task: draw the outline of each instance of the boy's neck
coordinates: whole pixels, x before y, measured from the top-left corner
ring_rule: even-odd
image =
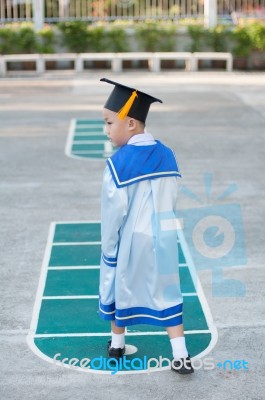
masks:
[[[129,137],[128,141],[129,141],[134,137],[138,135],[142,135],[146,132],[142,131],[140,131],[138,132],[134,133]]]
[[[129,140],[127,143],[128,144],[134,144],[141,143],[145,143],[145,145],[154,144],[156,143],[153,137],[150,133],[144,132],[140,133],[142,134],[133,135]]]

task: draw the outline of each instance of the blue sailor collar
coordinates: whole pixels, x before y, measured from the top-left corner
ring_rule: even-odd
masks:
[[[120,148],[111,158],[107,159],[107,163],[116,186],[118,188],[124,187],[135,183],[144,180],[152,179],[171,176],[181,177],[175,156],[172,150],[164,145],[159,141],[156,140],[156,144],[147,146],[125,145]]]

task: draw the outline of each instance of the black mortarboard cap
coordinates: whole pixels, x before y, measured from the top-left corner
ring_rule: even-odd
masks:
[[[127,115],[140,121],[145,122],[150,106],[153,102],[158,102],[162,103],[162,101],[152,96],[138,90],[113,81],[106,78],[103,78],[99,80],[115,85],[114,88],[106,102],[104,107],[114,112],[118,112],[118,117],[121,119],[125,118]]]

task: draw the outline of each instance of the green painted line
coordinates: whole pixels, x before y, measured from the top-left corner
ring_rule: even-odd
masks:
[[[107,140],[106,135],[93,135],[89,136],[76,136],[75,135],[74,140],[73,142],[77,141],[98,140],[106,141]]]
[[[65,299],[59,300],[43,300],[42,302],[37,330],[36,334],[63,333],[88,333],[86,332],[94,333],[103,332],[108,333],[110,328],[108,323],[101,319],[98,314],[98,299]]]
[[[192,296],[188,297],[184,297],[183,306],[183,319],[184,329],[187,330],[204,330],[208,329],[208,325],[205,318],[204,312],[203,312],[201,304],[197,296]]]
[[[73,153],[74,151],[83,150],[102,150],[102,155],[104,151],[104,143],[95,143],[97,144],[92,143],[90,144],[73,144],[72,149]]]
[[[100,245],[93,242],[100,242],[100,222],[84,223],[77,222],[75,223],[57,223],[51,229],[45,255],[37,299],[35,304],[32,322],[28,342],[35,353],[50,362],[56,353],[61,353],[62,358],[84,358],[107,357],[106,350],[106,343],[110,333],[110,323],[101,319],[98,314],[98,302],[99,268],[81,268],[87,266],[99,266],[101,252]],[[180,263],[185,265],[179,268],[181,288],[183,295],[183,320],[188,349],[191,355],[206,354],[213,346],[218,338],[210,316],[206,317],[205,310],[208,312],[195,269],[191,269],[191,260],[182,238],[180,237],[179,253]],[[170,344],[168,337],[163,327],[148,325],[135,325],[127,327],[127,334],[126,343],[137,347],[137,352],[126,358],[155,358],[164,357],[172,359]],[[48,266],[57,268],[47,270]],[[107,372],[101,367],[101,373]],[[86,372],[94,372],[90,370]]]
[[[52,249],[49,264],[49,266],[71,266],[75,265],[78,266],[86,266],[90,265],[94,266],[99,265],[101,256],[101,245],[66,245],[68,246],[61,245],[53,246]]]
[[[99,317],[98,312],[98,299],[50,299],[48,300],[43,300],[40,312],[39,321],[37,331],[38,334],[43,333],[51,333],[55,334],[60,333],[87,333],[110,332],[110,324]],[[206,330],[208,327],[204,315],[197,297],[184,297],[184,301],[183,306],[184,310],[183,315],[183,322],[185,330]],[[150,331],[150,325],[135,325],[131,330],[135,332],[143,332]],[[151,326],[151,331],[164,331],[164,329],[160,327],[155,328]],[[131,328],[128,327],[128,333]]]
[[[76,119],[76,125],[93,125],[97,124],[104,125],[104,123],[102,119],[96,120],[98,119],[92,119],[82,120],[78,119],[77,121]]]
[[[79,269],[66,270],[63,269],[59,270],[49,270],[48,272],[46,284],[44,294],[44,296],[67,296],[90,295],[98,295],[99,269]],[[190,293],[195,291],[188,268],[187,267],[185,273],[181,267],[180,272],[181,289],[182,293]]]
[[[100,153],[93,153],[85,154],[83,153],[81,154],[77,152],[72,152],[72,154],[82,158],[93,159],[104,159],[102,158],[106,159],[105,158],[104,156],[103,158],[102,152]]]
[[[63,245],[53,246],[52,248],[49,266],[71,266],[75,265],[80,266],[93,265],[99,265],[100,261],[101,253],[101,245]],[[184,255],[180,260],[180,262],[185,262]]]
[[[75,130],[75,134],[82,133],[97,133],[95,132],[102,133],[103,131],[103,126],[99,127],[94,127],[80,128],[76,128]],[[107,139],[107,137],[108,136],[104,135],[105,139]]]
[[[54,243],[75,242],[82,242],[101,241],[100,223],[73,223],[68,225],[66,224],[56,224],[54,237],[53,241]]]
[[[196,292],[195,286],[192,280],[192,278],[188,267],[181,267],[180,269],[179,267],[179,271],[181,286],[181,292],[184,293],[191,293]]]
[[[49,270],[48,272],[46,284],[44,294],[44,296],[73,296],[94,295],[98,295],[99,277],[99,269],[89,269],[85,270],[79,269],[81,270]]]
[[[185,264],[186,262],[183,252],[182,248],[179,244],[178,247],[178,251],[179,263],[181,264]]]
[[[100,159],[104,160],[112,155],[117,149],[112,146],[107,137],[104,133],[104,122],[101,120],[80,120],[76,119],[71,121],[69,132],[66,144],[65,152],[67,156],[76,158],[91,159]]]
[[[192,296],[190,297],[184,297],[183,302],[183,322],[185,330],[207,330],[208,328],[207,322],[206,322],[202,308],[197,296]],[[151,326],[147,325],[134,325],[127,328],[128,332],[145,332],[150,330],[157,331],[163,331],[163,328],[159,327],[153,327],[150,329]]]

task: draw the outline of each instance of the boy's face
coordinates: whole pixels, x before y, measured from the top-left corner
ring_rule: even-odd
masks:
[[[108,137],[113,144],[114,145],[118,147],[120,147],[127,143],[131,136],[132,136],[131,121],[132,120],[130,117],[126,117],[122,120],[118,119],[117,113],[114,112],[105,108],[103,110],[103,116],[105,123],[106,129],[106,133]]]

